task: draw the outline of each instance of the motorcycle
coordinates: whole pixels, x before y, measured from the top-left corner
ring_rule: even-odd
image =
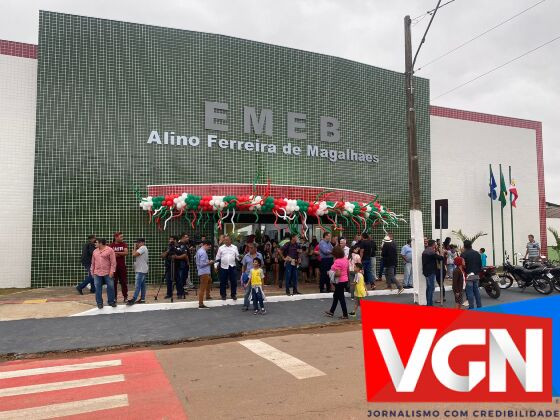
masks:
[[[553,277],[552,282],[553,286],[556,291],[560,292],[560,267],[556,266],[552,266],[554,267],[549,268],[549,272]]]
[[[479,286],[484,288],[486,292],[491,298],[498,299],[501,293],[499,282],[499,278],[497,274],[496,267],[492,266],[487,266],[482,268],[482,270],[479,274]]]
[[[545,256],[541,256],[539,261],[523,260],[523,266],[528,269],[533,269],[543,267],[547,268],[547,273],[551,273],[552,277],[548,276],[551,280],[553,287],[560,293],[560,268],[547,259]]]
[[[533,286],[537,292],[546,295],[552,293],[553,289],[553,284],[552,279],[555,277],[550,273],[548,268],[541,265],[530,269],[522,266],[515,266],[510,263],[508,255],[504,264],[504,273],[499,275],[499,284],[500,288],[505,289],[510,288],[515,280],[519,287],[523,290],[529,286]]]

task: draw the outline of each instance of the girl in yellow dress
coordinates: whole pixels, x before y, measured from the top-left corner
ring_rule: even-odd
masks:
[[[366,290],[363,272],[363,265],[360,263],[355,263],[354,268],[355,278],[354,276],[355,288],[354,292],[355,304],[354,311],[350,312],[349,315],[355,317],[360,305],[360,301],[368,295]]]
[[[253,267],[250,272],[249,275],[250,284],[253,303],[254,313],[255,315],[259,314],[259,305],[260,307],[260,312],[263,316],[266,312],[264,305],[264,296],[263,287],[264,273],[261,267],[260,261],[257,257],[253,261]]]

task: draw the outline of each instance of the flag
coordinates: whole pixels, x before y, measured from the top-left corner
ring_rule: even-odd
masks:
[[[501,202],[501,207],[503,208],[506,206],[507,202],[506,195],[507,197],[507,190],[505,180],[502,172],[500,167],[500,192],[498,200]]]
[[[491,168],[490,166],[490,171],[489,192],[488,196],[493,200],[496,200],[497,198],[497,194],[496,189],[497,185]]]
[[[516,187],[515,180],[512,180],[510,187],[509,186],[510,199],[513,207],[516,207],[516,201],[518,197],[518,192]]]

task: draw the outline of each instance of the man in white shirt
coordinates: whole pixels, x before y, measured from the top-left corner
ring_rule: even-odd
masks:
[[[233,245],[229,236],[224,236],[224,244],[220,246],[216,255],[216,261],[219,261],[220,292],[222,300],[226,300],[226,286],[229,278],[231,292],[231,298],[235,301],[237,298],[236,294],[237,288],[237,283],[236,262],[239,257],[239,253],[237,247]]]
[[[343,248],[346,259],[347,258],[349,257],[350,248],[347,246],[347,242],[345,238],[341,238],[339,241],[339,246],[341,246]]]

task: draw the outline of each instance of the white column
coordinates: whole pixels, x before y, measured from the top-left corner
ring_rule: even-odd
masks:
[[[414,302],[420,305],[426,305],[426,296],[425,292],[426,288],[426,280],[422,273],[422,264],[421,257],[424,250],[424,238],[422,218],[422,212],[419,210],[410,210],[410,220],[412,255],[412,270],[414,293]]]

